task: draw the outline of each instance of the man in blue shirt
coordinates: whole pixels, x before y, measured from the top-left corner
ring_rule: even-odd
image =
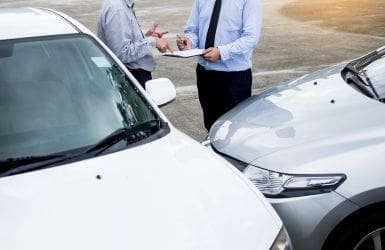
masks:
[[[157,24],[152,27],[144,34],[142,32],[134,11],[134,0],[104,0],[100,13],[98,24],[97,33],[98,36],[116,55],[126,66],[143,87],[146,81],[152,78],[151,73],[155,68],[155,61],[152,53],[152,49],[156,48],[161,52],[171,51],[169,44],[162,36],[167,32],[156,32]]]
[[[205,127],[208,131],[211,126],[220,116],[251,95],[252,75],[251,71],[253,50],[259,41],[262,23],[262,12],[260,0],[195,0],[188,20],[184,30],[184,36],[177,37],[177,45],[180,50],[186,50],[194,48],[206,49],[204,53],[199,59],[196,71],[199,100],[203,110]]]

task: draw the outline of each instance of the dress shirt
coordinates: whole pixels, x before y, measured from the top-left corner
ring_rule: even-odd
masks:
[[[117,56],[128,68],[135,69],[143,69],[149,71],[153,71],[155,68],[155,62],[152,51],[156,46],[156,41],[154,37],[144,37],[135,15],[133,8],[133,0],[105,0],[102,6],[98,23],[97,35]]]
[[[211,63],[200,57],[198,63],[208,70],[227,71],[240,71],[248,69],[252,67],[252,54],[254,49],[259,41],[262,23],[262,12],[260,0],[222,0],[222,5],[219,18],[214,46],[220,49],[221,59],[213,63]],[[204,49],[207,32],[215,2],[215,0],[195,0],[191,13],[184,30],[185,35],[191,40],[193,48],[199,48]]]

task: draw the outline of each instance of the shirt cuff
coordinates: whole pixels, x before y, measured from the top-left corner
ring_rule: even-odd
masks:
[[[149,47],[154,48],[156,48],[156,41],[155,37],[149,36],[150,37],[146,37],[145,39],[147,42],[149,46]]]
[[[229,49],[225,46],[218,46],[218,48],[220,52],[220,57],[222,61],[226,61],[226,60],[230,59],[230,53]]]
[[[195,48],[199,47],[198,46],[197,41],[198,40],[194,38],[196,37],[188,34],[185,34],[186,37],[191,41],[192,45],[192,49]]]

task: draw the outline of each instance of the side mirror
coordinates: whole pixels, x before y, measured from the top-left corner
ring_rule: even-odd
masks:
[[[145,87],[146,91],[155,103],[156,104],[160,107],[165,105],[175,100],[176,96],[176,89],[173,83],[167,78],[160,78],[158,79],[150,80],[145,83]]]

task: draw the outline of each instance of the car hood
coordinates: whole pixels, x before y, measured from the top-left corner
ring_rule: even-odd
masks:
[[[171,134],[163,138],[137,147],[100,157],[38,171],[6,177],[0,179],[0,221],[1,249],[8,250],[37,249],[41,250],[76,249],[147,249],[187,250],[192,249],[268,249],[274,240],[282,224],[270,205],[256,189],[240,174],[219,157],[173,128]]]
[[[384,104],[369,98],[354,89],[343,80],[340,73],[343,63],[311,74],[298,79],[267,90],[246,100],[220,118],[213,126],[209,134],[212,146],[215,150],[244,162],[272,170],[285,173],[312,173],[317,172],[324,173],[325,171],[338,172],[343,169],[326,169],[324,165],[317,168],[317,164],[307,164],[321,158],[330,158],[365,147],[384,143],[385,135],[383,120],[377,118],[385,116],[385,108]]]

